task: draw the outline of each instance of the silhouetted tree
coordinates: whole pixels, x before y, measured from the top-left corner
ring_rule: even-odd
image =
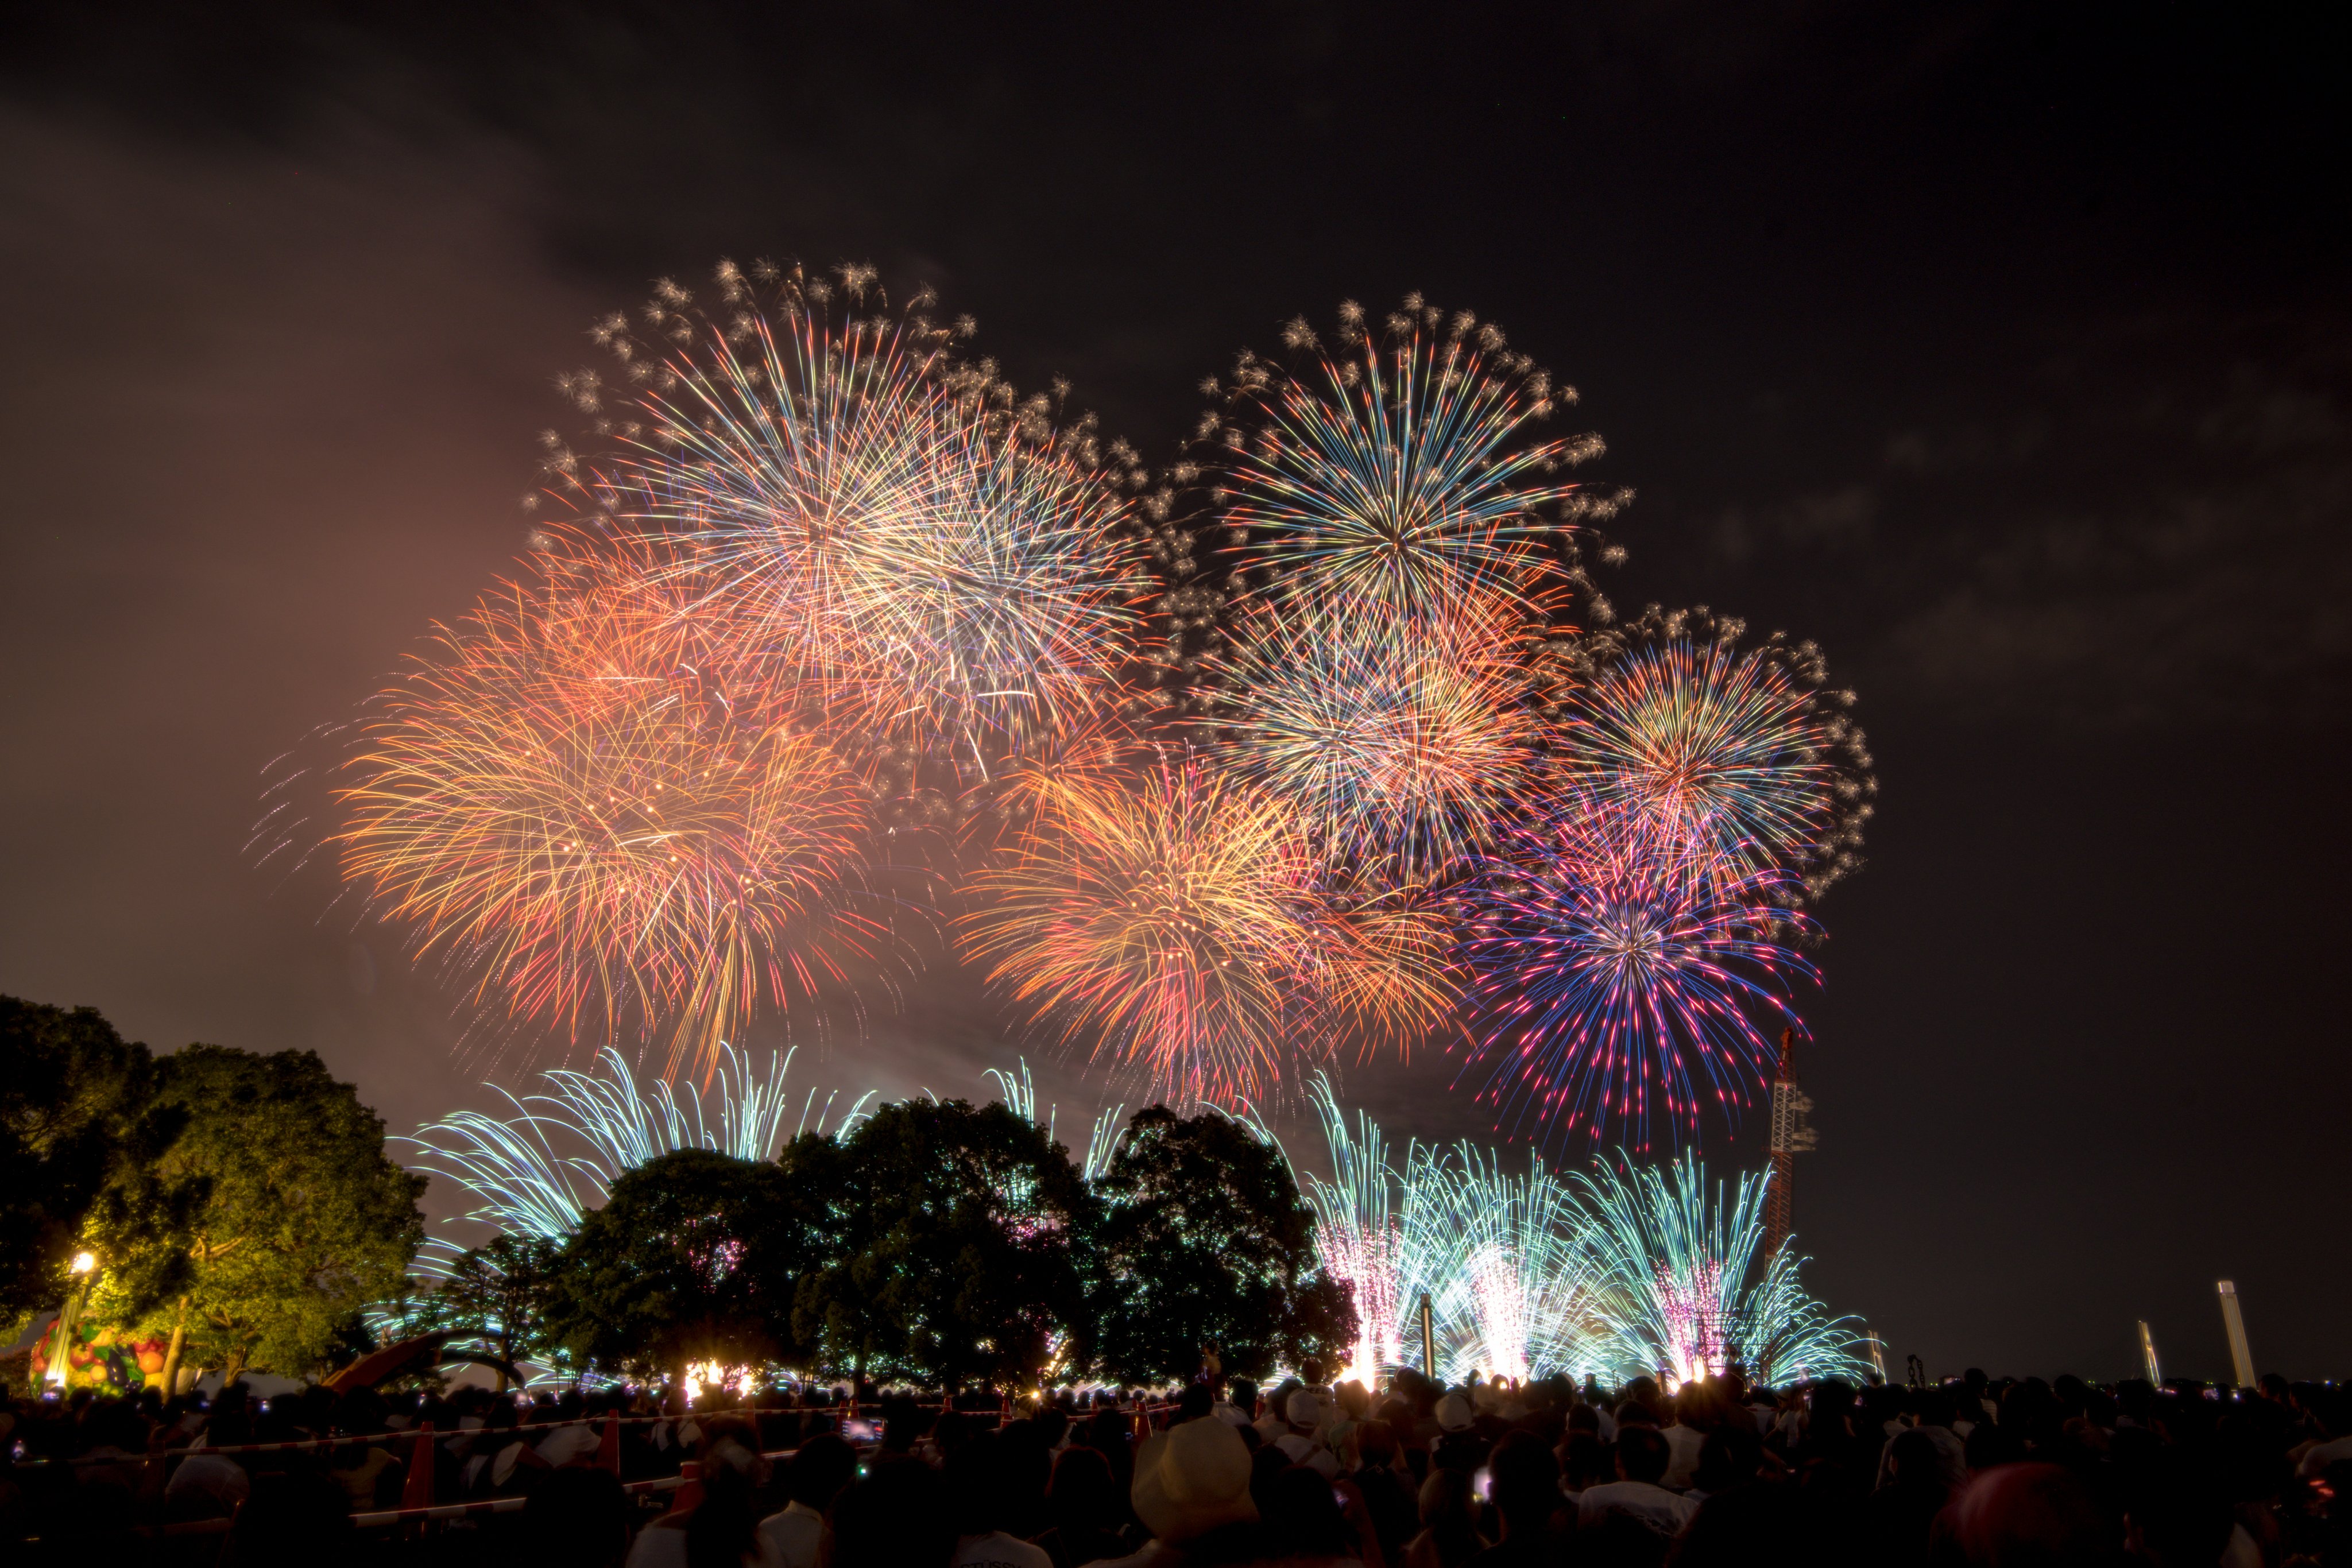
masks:
[[[186,1113],[155,1099],[155,1065],[145,1045],[125,1041],[95,1009],[72,1011],[0,996],[0,1331],[13,1335],[33,1314],[58,1304],[68,1286],[69,1260],[84,1248],[98,1253],[108,1309],[136,1318],[181,1291],[190,1270],[184,1246],[174,1245],[204,1195],[203,1181],[166,1176],[160,1163],[185,1126]]]
[[[772,1164],[740,1160],[702,1148],[665,1153],[617,1178],[604,1207],[587,1214],[555,1263],[547,1338],[583,1360],[642,1375],[677,1374],[692,1363],[751,1364],[789,1351],[792,1287],[802,1267],[791,1218],[794,1206],[783,1172]]]
[[[982,1380],[1008,1383],[1036,1378],[1056,1359],[1080,1369],[1091,1361],[1093,1329],[1081,1249],[1092,1226],[1093,1201],[1065,1152],[1045,1132],[1002,1105],[919,1100],[886,1105],[838,1143],[805,1135],[788,1147],[780,1162],[797,1191],[822,1205],[827,1259],[800,1282],[794,1319],[803,1339],[814,1341],[827,1367],[858,1376],[896,1375],[950,1387]]]
[[[1100,1362],[1111,1377],[1127,1383],[1187,1377],[1198,1368],[1204,1344],[1218,1345],[1225,1372],[1255,1377],[1310,1355],[1331,1356],[1354,1338],[1357,1316],[1346,1287],[1321,1272],[1313,1241],[1314,1218],[1280,1154],[1232,1119],[1211,1112],[1186,1119],[1160,1105],[1139,1113],[1095,1189],[1103,1205],[1094,1238],[1099,1270]]]

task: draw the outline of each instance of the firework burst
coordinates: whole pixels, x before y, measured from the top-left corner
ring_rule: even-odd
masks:
[[[1643,815],[1665,833],[1731,865],[1788,869],[1815,895],[1854,867],[1875,789],[1869,753],[1850,715],[1853,694],[1830,689],[1819,648],[1775,636],[1756,648],[1739,649],[1740,623],[1694,612],[1665,615],[1654,609],[1629,626],[1589,639],[1600,651],[1567,704],[1574,759],[1601,801]]]
[[[1203,423],[1223,476],[1224,528],[1244,538],[1245,580],[1285,602],[1307,598],[1423,613],[1498,603],[1517,613],[1539,578],[1574,560],[1560,549],[1573,518],[1614,506],[1582,494],[1563,475],[1602,449],[1597,435],[1534,442],[1529,428],[1577,395],[1507,346],[1500,331],[1461,312],[1449,319],[1414,295],[1378,329],[1354,306],[1343,307],[1337,349],[1328,352],[1302,318],[1285,333],[1287,346],[1306,358],[1308,368],[1295,375],[1246,352],[1220,392],[1225,406]]]
[[[1774,1058],[1758,1015],[1797,1022],[1787,999],[1793,981],[1813,979],[1813,968],[1788,942],[1808,926],[1789,906],[1791,884],[1777,872],[1724,870],[1640,817],[1583,797],[1570,796],[1546,824],[1522,831],[1463,890],[1464,957],[1472,970],[1478,1036],[1470,1060],[1488,1072],[1483,1098],[1542,1124],[1547,1142],[1622,1127],[1645,1148],[1654,1117],[1675,1131],[1696,1130],[1706,1099],[1728,1113],[1746,1102]]]
[[[696,545],[708,604],[799,666],[794,673],[875,741],[946,757],[969,779],[1094,714],[1114,695],[1113,664],[1128,651],[1142,583],[1129,497],[1144,481],[1131,450],[1097,438],[1090,418],[1057,428],[1053,398],[1019,399],[988,364],[952,357],[952,331],[929,319],[928,294],[895,316],[864,269],[845,269],[837,284],[786,269],[720,267],[707,309],[684,288],[666,284],[638,322],[615,315],[597,333],[623,367],[618,398],[593,373],[570,382],[582,408],[597,415],[601,462],[556,452],[557,490],[593,515]]]
[[[853,907],[867,799],[858,779],[732,639],[688,611],[680,577],[629,561],[550,549],[542,589],[514,588],[484,602],[375,705],[341,791],[348,817],[339,840],[345,877],[366,885],[382,913],[412,927],[415,949],[473,977],[477,996],[499,996],[516,1018],[562,1027],[574,1039],[668,1034],[671,1065],[710,1065],[714,1050],[758,1013],[805,1002],[853,956],[861,960],[889,946],[886,927]]]
[[[1310,606],[1255,613],[1236,637],[1226,668],[1225,717],[1232,765],[1298,806],[1322,842],[1339,855],[1410,883],[1425,880],[1491,841],[1495,816],[1522,789],[1541,737],[1511,631],[1494,616],[1456,613],[1433,621],[1370,608],[1360,613]]]
[[[1071,774],[1038,782],[1036,816],[1015,855],[971,878],[974,906],[959,922],[968,952],[992,966],[989,977],[1068,1037],[1093,1034],[1097,1048],[1144,1071],[1154,1086],[1192,1100],[1244,1100],[1281,1081],[1294,1054],[1328,1055],[1341,1030],[1426,1029],[1447,998],[1431,966],[1442,958],[1439,929],[1426,911],[1395,908],[1340,911],[1323,896],[1321,866],[1294,813],[1276,799],[1190,759],[1153,763],[1139,779]]]
[[[1315,879],[1315,863],[1303,832],[1280,803],[1186,761],[1154,768],[1137,789],[1108,779],[1047,782],[1039,825],[1014,860],[974,877],[978,904],[961,922],[969,950],[992,966],[989,977],[1070,1034],[1097,1030],[1098,1046],[1146,1069],[1153,1083],[1196,1099],[1247,1095],[1279,1069],[1297,1012],[1291,984],[1320,938],[1304,912]]]

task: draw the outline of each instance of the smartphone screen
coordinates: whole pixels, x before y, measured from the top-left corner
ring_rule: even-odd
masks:
[[[1490,1468],[1482,1466],[1474,1471],[1473,1478],[1474,1495],[1481,1501],[1491,1501],[1492,1489],[1492,1475]]]

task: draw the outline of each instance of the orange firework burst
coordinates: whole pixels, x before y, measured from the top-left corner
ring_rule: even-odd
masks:
[[[345,877],[368,884],[383,914],[412,925],[417,949],[476,977],[478,995],[502,994],[512,1014],[599,1038],[668,1031],[671,1069],[709,1054],[759,1010],[809,998],[845,956],[867,954],[886,937],[878,924],[844,905],[858,877],[866,806],[858,779],[724,632],[685,609],[690,591],[667,558],[608,559],[557,549],[537,592],[517,585],[486,601],[379,702],[341,791],[349,817],[340,839]]]
[[[1242,781],[1221,779],[1194,761],[1156,764],[1139,780],[1070,776],[1038,785],[1041,808],[1022,853],[972,879],[979,905],[961,922],[969,949],[1037,1016],[1149,1070],[1154,1085],[1195,1100],[1251,1098],[1281,1078],[1292,1052],[1328,1058],[1339,1029],[1358,1019],[1382,1029],[1424,1030],[1442,1007],[1435,928],[1405,912],[1341,919],[1320,894],[1318,860],[1289,806]]]

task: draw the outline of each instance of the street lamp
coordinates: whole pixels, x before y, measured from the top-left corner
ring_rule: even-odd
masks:
[[[75,1281],[58,1315],[53,1356],[47,1373],[47,1382],[61,1389],[65,1386],[69,1369],[70,1337],[75,1318],[80,1306],[84,1304],[97,1265],[95,1255],[86,1249],[76,1255],[69,1267]]]

